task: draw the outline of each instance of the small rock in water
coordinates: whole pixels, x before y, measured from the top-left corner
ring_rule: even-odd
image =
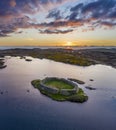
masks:
[[[3,95],[3,92],[1,92],[1,95]]]
[[[95,90],[97,89],[89,86],[87,86],[84,88],[91,90]]]
[[[27,90],[27,92],[30,92],[30,90]]]
[[[68,79],[68,80],[73,81],[79,84],[85,84],[85,82],[77,79],[69,78]]]
[[[92,79],[90,79],[90,81],[95,81]]]
[[[32,59],[25,59],[25,61],[29,61],[28,62],[32,61]]]

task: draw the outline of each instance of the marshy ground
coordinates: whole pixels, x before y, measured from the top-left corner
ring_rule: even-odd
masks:
[[[43,59],[44,58],[60,62],[76,65],[83,66],[88,66],[96,64],[100,64],[109,65],[115,68],[116,68],[116,49],[113,48],[109,49],[101,48],[103,49],[90,49],[78,50],[62,49],[63,48],[57,49],[42,49],[37,48],[33,49],[16,49],[0,50],[0,57],[9,56],[20,56],[22,57],[27,56],[31,56],[31,57]]]

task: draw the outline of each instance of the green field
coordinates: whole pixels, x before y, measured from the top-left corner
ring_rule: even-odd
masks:
[[[50,80],[45,83],[45,85],[53,87],[60,89],[73,89],[75,87],[63,81],[59,80],[55,79],[57,80],[53,79],[55,80]]]

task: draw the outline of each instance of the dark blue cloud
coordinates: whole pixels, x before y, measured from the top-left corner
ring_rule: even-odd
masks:
[[[95,19],[102,18],[108,18],[115,17],[115,13],[114,10],[116,10],[116,0],[96,0],[98,1],[91,2],[87,4],[82,3],[78,4],[70,9],[71,13],[72,14],[68,17],[71,19],[71,17],[72,17],[72,19],[72,20],[77,19],[75,18],[80,14],[83,18],[84,20],[85,16],[90,15],[91,18],[97,18]],[[72,16],[76,16],[74,17],[73,17]]]
[[[95,28],[98,27],[106,26],[111,27],[115,27],[116,25],[116,0],[97,0],[95,1],[94,1],[86,3],[80,3],[74,6],[70,9],[71,14],[67,16],[66,19],[72,21],[77,21],[78,23],[79,19],[83,24],[84,25],[88,24]]]
[[[110,28],[116,26],[116,0],[95,0],[97,1],[93,1],[81,2],[82,3],[77,2],[77,4],[75,6],[71,7],[69,11],[71,11],[64,17],[63,17],[61,12],[60,9],[58,9],[50,11],[47,17],[48,18],[53,18],[55,19],[54,22],[52,22],[45,24],[45,26],[56,27],[62,27],[64,26],[76,28],[81,27],[85,25],[88,25],[88,30],[93,30],[99,27],[102,28],[100,27],[106,26]],[[58,20],[60,21],[57,21]]]
[[[53,9],[55,10],[50,11],[46,18],[53,18],[57,20],[61,19],[62,18],[61,13],[59,10]]]
[[[79,3],[81,4],[78,4],[70,9],[70,11],[74,12],[79,10],[82,9],[83,5],[83,3]]]

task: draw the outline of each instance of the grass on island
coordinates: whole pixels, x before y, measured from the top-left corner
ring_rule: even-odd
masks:
[[[52,87],[54,87],[60,89],[73,89],[75,87],[63,81],[56,79],[54,80],[50,80],[45,83],[45,85]]]
[[[76,94],[70,96],[66,96],[59,94],[52,94],[47,92],[43,90],[39,87],[40,83],[41,80],[34,80],[31,82],[33,86],[39,90],[40,90],[41,93],[49,97],[54,100],[59,101],[68,101],[82,103],[88,100],[88,97],[80,87],[79,90]]]
[[[79,90],[77,93],[78,94],[73,95],[69,97],[68,98],[69,101],[74,102],[78,102],[82,103],[88,100],[88,97],[80,87]]]

